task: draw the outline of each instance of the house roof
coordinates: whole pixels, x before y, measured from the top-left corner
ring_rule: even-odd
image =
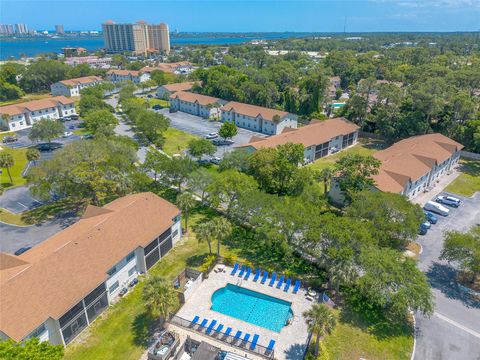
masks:
[[[322,121],[317,120],[313,121],[308,125],[295,129],[291,128],[287,128],[280,134],[265,138],[252,137],[251,142],[242,147],[246,147],[250,146],[256,149],[269,148],[288,143],[297,143],[302,144],[307,147],[324,143],[340,135],[346,135],[358,130],[359,127],[343,118],[335,118]]]
[[[0,268],[0,331],[18,342],[50,317],[57,319],[108,278],[107,271],[120,260],[138,247],[143,247],[174,224],[173,218],[180,213],[177,207],[152,193],[139,193],[120,198],[100,208],[89,206],[80,220],[16,258],[16,263],[9,254],[1,254],[0,260],[8,259],[8,263]]]
[[[102,78],[101,78],[97,76],[85,76],[87,77],[83,77],[65,80],[60,81],[60,83],[66,86],[71,87],[75,86],[79,84],[88,84],[94,82],[102,81]]]
[[[217,103],[221,100],[218,98],[213,97],[189,92],[182,91],[178,91],[171,95],[170,94],[170,99],[174,99],[177,98],[181,100],[193,103],[196,102],[200,104],[201,105],[207,105]]]
[[[273,116],[278,115],[281,119],[289,114],[284,111],[269,108],[243,103],[232,101],[230,101],[221,108],[222,111],[226,111],[228,112],[233,111],[238,114],[244,115],[255,118],[260,115],[263,119],[273,121]]]
[[[55,107],[59,103],[65,105],[74,103],[74,101],[64,96],[55,96],[57,97],[52,97],[15,104],[3,106],[0,107],[0,114],[7,114],[11,116],[22,114],[25,110],[34,111]]]
[[[108,71],[107,70],[107,74],[113,74],[121,76],[140,76],[142,72],[143,71],[129,70],[113,69]]]
[[[196,82],[181,82],[183,83],[166,84],[161,87],[170,92],[183,91],[187,91],[192,89],[195,83]]]
[[[150,67],[146,66],[139,71],[148,73],[156,70],[164,72],[172,73],[176,70],[181,67],[187,67],[192,66],[192,63],[191,63],[187,61],[179,61],[181,62],[167,63],[161,63],[154,67]]]
[[[381,166],[377,175],[373,176],[377,188],[383,191],[398,193],[402,192],[407,184],[417,180],[432,170],[433,167],[443,162],[449,158],[457,151],[462,149],[463,145],[441,134],[436,133],[424,135],[416,136],[399,141],[388,148],[375,153],[374,157],[381,161]]]

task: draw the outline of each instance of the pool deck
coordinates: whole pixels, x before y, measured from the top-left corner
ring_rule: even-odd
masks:
[[[254,334],[261,335],[257,344],[267,347],[271,338],[276,341],[274,351],[276,359],[286,359],[291,360],[302,359],[308,335],[307,325],[303,316],[303,312],[311,308],[313,302],[306,299],[306,290],[301,287],[297,294],[292,293],[294,287],[292,283],[288,292],[283,291],[284,285],[279,289],[275,288],[278,280],[273,287],[268,286],[269,280],[264,284],[260,284],[261,276],[256,283],[252,281],[255,274],[251,274],[248,281],[238,277],[238,273],[234,276],[230,275],[232,267],[225,267],[225,272],[211,272],[208,278],[203,281],[191,297],[182,307],[176,315],[187,320],[192,320],[197,314],[201,319],[215,320],[224,325],[224,330],[228,327],[233,327],[232,336],[238,330],[242,331],[242,339],[245,333],[250,333],[250,342]],[[211,299],[214,292],[219,289],[225,287],[228,283],[261,293],[290,302],[293,315],[293,321],[278,333],[268,329],[210,310],[212,303]],[[203,335],[206,342],[212,342],[209,336]],[[228,345],[221,347],[227,350]],[[248,358],[255,358],[249,354]]]

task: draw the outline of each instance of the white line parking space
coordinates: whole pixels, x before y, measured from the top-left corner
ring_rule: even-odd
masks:
[[[466,327],[447,317],[437,312],[435,312],[434,315],[441,319],[458,328],[480,339],[480,333],[477,332]]]

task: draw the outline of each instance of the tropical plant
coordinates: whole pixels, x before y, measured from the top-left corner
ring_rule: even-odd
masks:
[[[212,249],[212,240],[214,237],[213,230],[211,226],[207,223],[204,222],[197,225],[194,229],[198,242],[203,242],[203,241],[207,242],[209,250],[209,254],[211,255],[213,254]]]
[[[29,147],[26,153],[26,157],[28,161],[32,161],[35,165],[36,163],[36,161],[40,159],[41,155],[38,149],[34,147]]]
[[[41,342],[36,336],[23,341],[17,342],[10,339],[2,341],[0,341],[0,359],[19,360],[29,359],[42,360],[59,360],[63,358],[64,352],[64,347],[61,345],[52,345],[47,341]]]
[[[328,190],[330,185],[331,179],[334,173],[333,168],[329,167],[325,167],[327,168],[322,169],[319,174],[318,177],[323,181],[324,189],[324,196],[327,197],[328,195]]]
[[[171,284],[165,279],[157,275],[151,275],[146,279],[142,295],[145,306],[151,316],[159,316],[163,319],[167,319],[171,313],[177,309],[179,305],[179,300],[178,295]]]
[[[336,318],[328,306],[324,304],[314,304],[310,310],[304,312],[303,315],[305,317],[307,325],[309,330],[315,334],[316,338],[315,352],[315,356],[319,356],[319,347],[320,341],[323,336],[332,332],[336,325]]]
[[[10,182],[13,186],[13,180],[11,175],[10,168],[14,167],[15,162],[13,157],[11,153],[1,152],[0,155],[0,168],[5,168],[9,177],[10,181]]]
[[[182,212],[182,214],[185,219],[185,234],[188,233],[188,221],[189,215],[191,210],[194,209],[197,204],[196,200],[194,198],[191,194],[187,192],[183,192],[177,196],[177,204],[180,209]]]

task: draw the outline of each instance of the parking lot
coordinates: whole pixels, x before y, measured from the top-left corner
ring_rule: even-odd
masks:
[[[42,204],[43,203],[31,196],[30,192],[26,186],[20,186],[12,189],[6,190],[4,192],[0,197],[0,207],[17,214],[34,208]]]
[[[171,127],[178,129],[197,136],[204,137],[210,133],[218,133],[222,123],[217,121],[210,121],[206,119],[179,111],[174,113],[170,113],[168,108],[165,108],[158,111],[170,119]],[[238,134],[233,138],[234,144],[226,146],[221,146],[217,147],[217,151],[214,156],[223,157],[225,153],[233,150],[237,146],[247,144],[252,136],[262,137],[266,137],[266,135],[241,128],[238,128]]]
[[[422,252],[419,259],[419,268],[426,273],[430,282],[435,299],[435,312],[429,319],[420,315],[416,315],[417,341],[415,355],[416,360],[425,359],[478,360],[480,353],[480,302],[465,290],[456,280],[456,269],[447,263],[438,259],[443,248],[444,232],[453,230],[463,232],[480,223],[480,193],[477,192],[472,198],[466,198],[453,194],[441,193],[441,195],[452,195],[461,199],[463,203],[457,208],[448,207],[451,213],[446,217],[436,215],[438,219],[425,236],[419,236],[418,241],[422,246]]]

